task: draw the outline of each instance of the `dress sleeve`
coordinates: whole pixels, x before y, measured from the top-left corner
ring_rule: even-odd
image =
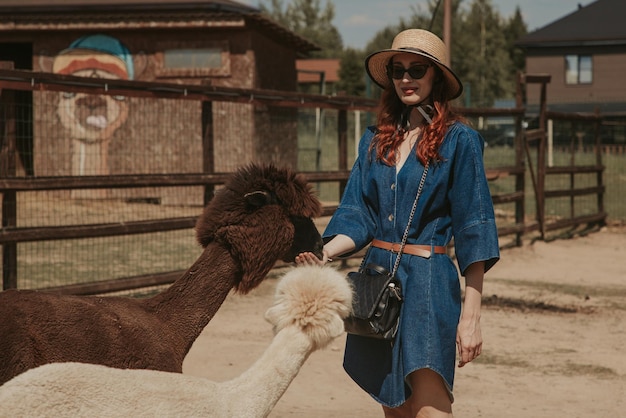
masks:
[[[455,252],[460,270],[463,274],[468,266],[474,262],[485,261],[485,271],[489,270],[499,259],[499,250],[498,235],[494,213],[493,204],[486,177],[483,159],[484,140],[477,131],[465,126],[461,127],[457,125],[451,135],[458,135],[449,197],[451,204],[451,214],[455,248]]]
[[[374,128],[368,128],[359,143],[358,156],[352,169],[338,208],[334,213],[325,230],[323,236],[325,243],[340,233],[349,236],[356,244],[355,250],[349,253],[343,254],[345,256],[350,255],[360,250],[368,244],[374,236],[376,230],[375,211],[376,213],[375,193],[368,193],[366,185],[371,163],[369,152],[369,146],[374,136]]]

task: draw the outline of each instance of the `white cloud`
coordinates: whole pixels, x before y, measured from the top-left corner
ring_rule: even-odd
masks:
[[[378,25],[379,21],[373,17],[363,14],[355,14],[357,15],[352,15],[342,20],[344,26],[356,27],[374,25]]]

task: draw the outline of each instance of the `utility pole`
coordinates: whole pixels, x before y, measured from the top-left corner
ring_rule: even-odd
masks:
[[[449,67],[451,66],[451,0],[444,0],[444,10],[443,33],[443,40],[446,46],[446,56],[447,62],[444,63]]]

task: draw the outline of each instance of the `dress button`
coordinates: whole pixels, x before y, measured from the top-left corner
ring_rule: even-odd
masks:
[[[396,184],[394,183],[392,183],[390,188],[392,189],[390,190],[395,190],[396,188]]]
[[[388,216],[388,220],[391,221],[393,221],[394,217],[392,214]]]

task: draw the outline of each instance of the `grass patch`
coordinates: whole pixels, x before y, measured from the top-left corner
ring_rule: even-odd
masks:
[[[515,357],[482,352],[473,362],[479,364],[497,366],[527,368],[531,367],[530,363],[524,360]]]
[[[591,364],[584,364],[567,362],[565,366],[557,367],[559,373],[568,376],[590,376],[601,379],[617,378],[619,375],[615,370],[602,366]]]
[[[504,309],[509,309],[524,312],[540,312],[563,313],[576,313],[581,312],[584,308],[561,306],[547,303],[540,301],[531,301],[517,298],[499,297],[496,294],[491,296],[483,297],[482,302],[483,306],[490,307],[494,307]]]
[[[626,202],[624,196],[626,196],[626,155],[617,155],[607,154],[602,156],[602,161],[605,168],[602,177],[605,188],[605,192],[603,197],[604,209],[607,213],[610,221],[621,222],[626,221]],[[545,190],[569,189],[572,185],[576,188],[592,187],[597,185],[597,179],[596,174],[577,174],[573,175],[551,175],[546,178]],[[487,168],[515,165],[515,150],[510,147],[487,147],[485,151],[485,164]],[[545,216],[570,217],[570,197],[546,199]],[[587,195],[574,197],[574,211],[576,216],[597,213],[598,209],[597,195]],[[534,217],[536,212],[535,197],[530,174],[527,169],[525,180],[525,212],[528,217]],[[515,176],[508,176],[489,183],[492,194],[506,193],[515,191]],[[553,160],[554,166],[566,166],[570,165],[571,154],[560,151],[555,151]],[[579,165],[595,165],[595,155],[591,153],[575,153],[575,162]],[[536,171],[536,161],[532,160],[533,167]],[[507,207],[506,204],[498,207]]]
[[[511,280],[507,279],[489,278],[489,282],[503,284],[537,290],[541,290],[552,293],[556,293],[574,296],[581,298],[592,297],[626,298],[626,287],[614,287],[588,286],[568,284],[559,284],[542,281],[538,281],[515,279]]]
[[[202,250],[196,242],[192,231],[188,230],[173,231],[145,234],[59,241],[26,242],[18,245],[18,263],[19,267],[18,284],[19,289],[33,289],[74,284],[87,283],[103,280],[168,271],[185,270],[192,265]]]
[[[613,287],[587,286],[567,284],[559,284],[540,281],[531,281],[490,278],[489,282],[530,290],[536,293],[571,296],[581,301],[594,300],[602,300],[601,305],[603,309],[626,311],[626,287]],[[564,305],[552,304],[536,300],[529,300],[518,298],[500,297],[496,295],[483,297],[483,304],[488,307],[525,311],[563,313],[583,313],[587,314],[594,313],[598,306],[596,302],[594,306]]]
[[[620,377],[618,373],[613,369],[602,366],[591,364],[574,363],[569,361],[564,364],[552,364],[546,367],[542,366],[537,366],[525,360],[512,356],[487,353],[483,352],[480,356],[473,360],[474,363],[489,366],[501,366],[509,368],[522,368],[528,370],[540,371],[546,374],[558,374],[570,377],[583,376],[587,376],[600,379],[614,379]]]

